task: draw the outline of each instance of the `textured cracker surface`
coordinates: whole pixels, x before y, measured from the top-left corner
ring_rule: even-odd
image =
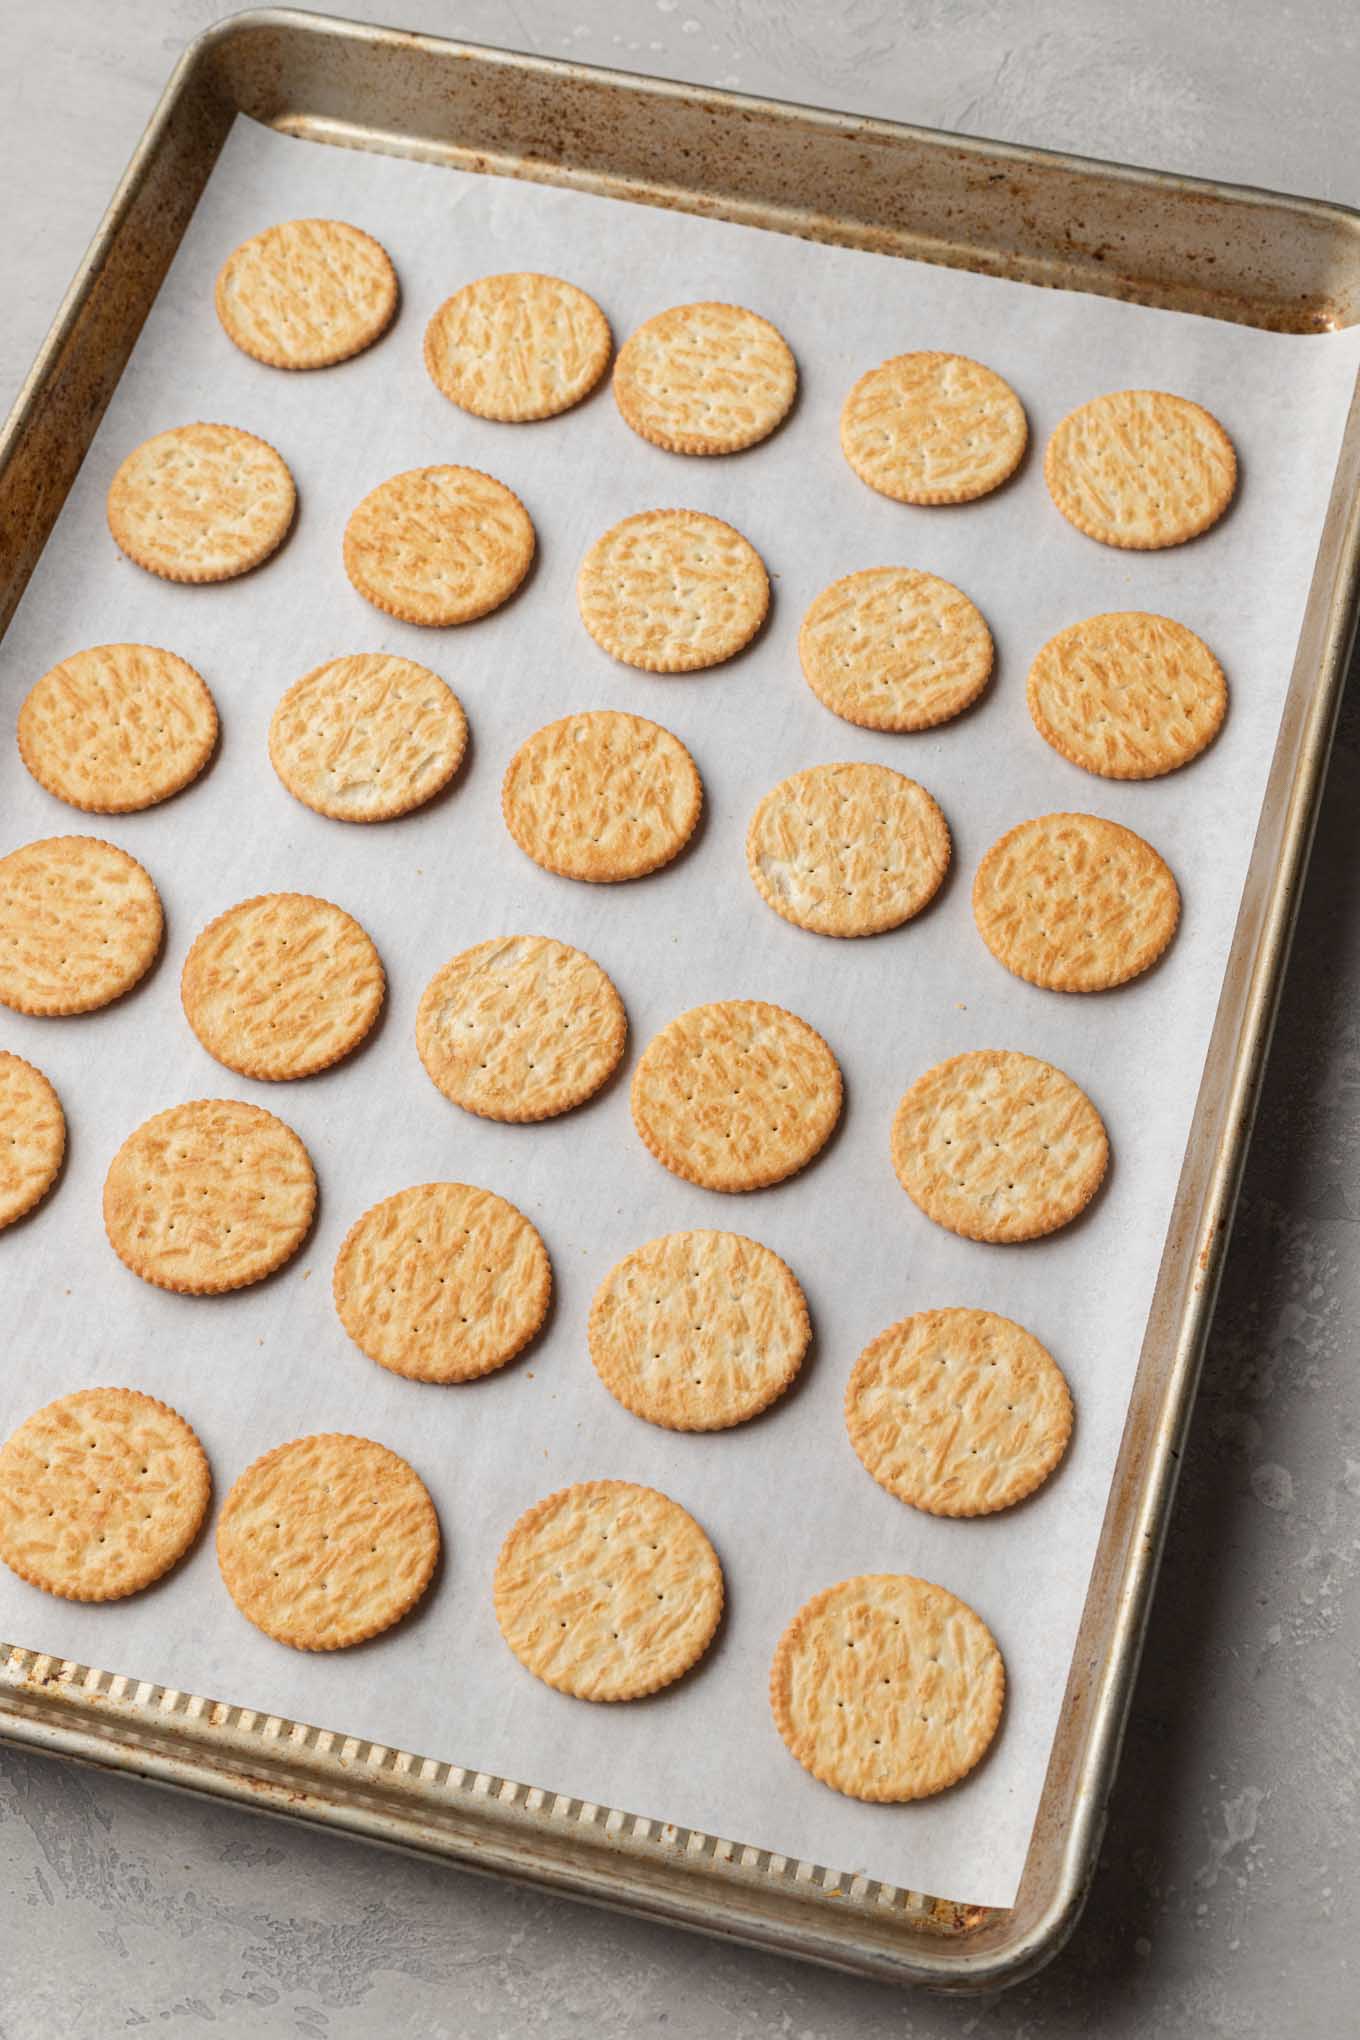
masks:
[[[1030,668],[1026,691],[1031,716],[1040,735],[1059,753],[1090,772],[1114,779],[1146,779],[1172,771],[1197,757],[1217,735],[1227,713],[1228,689],[1221,667],[1207,645],[1184,625],[1160,615],[1137,612],[1099,614],[1067,627],[1041,648]]]
[[[347,223],[324,219],[300,219],[271,226],[240,245],[227,259],[217,277],[215,306],[226,333],[241,350],[268,365],[286,369],[317,369],[348,359],[373,343],[389,326],[399,302],[396,276],[385,250],[372,236]]]
[[[26,768],[47,791],[71,805],[90,812],[113,813],[144,809],[181,790],[199,774],[214,750],[219,722],[211,693],[197,671],[177,655],[155,647],[123,642],[74,652],[36,682],[21,707],[17,727],[18,748]]]
[[[1081,531],[1110,547],[1151,549],[1180,544],[1210,528],[1226,510],[1236,488],[1237,456],[1226,431],[1210,413],[1188,399],[1158,391],[1129,390],[1098,397],[1070,413],[1052,433],[1045,455],[1045,476],[1056,507]]]
[[[178,582],[207,583],[231,579],[258,566],[278,548],[291,526],[296,504],[295,484],[286,463],[271,445],[249,432],[232,426],[200,422],[172,428],[148,439],[127,456],[112,479],[107,500],[108,525],[116,542],[134,563],[163,578]]]
[[[415,661],[390,653],[358,653],[329,660],[298,679],[281,698],[270,723],[269,750],[274,769],[291,794],[313,810],[342,821],[371,822],[394,818],[422,805],[445,787],[458,770],[467,744],[468,722],[458,698],[440,677]]]
[[[538,730],[514,753],[501,789],[505,824],[522,850],[546,869],[564,876],[594,882],[620,881],[645,875],[672,861],[692,835],[702,809],[703,784],[687,748],[669,730],[638,716],[610,709],[572,715]]]
[[[66,1146],[65,1116],[55,1089],[38,1069],[13,1052],[0,1051],[0,1230],[22,1217],[42,1199],[59,1173]]]
[[[683,672],[706,668],[731,658],[756,636],[769,606],[769,579],[759,554],[741,534],[720,519],[687,509],[645,511],[620,521],[593,544],[584,558],[578,578],[578,606],[586,629],[602,648],[624,664],[652,672]]]
[[[430,376],[442,393],[460,407],[481,417],[506,422],[527,422],[557,415],[579,403],[600,380],[610,359],[612,336],[607,320],[597,303],[579,288],[556,277],[526,272],[485,276],[460,288],[433,313],[424,336],[424,360]]]
[[[898,1499],[936,1515],[966,1518],[1006,1508],[1036,1490],[1060,1462],[1072,1429],[1072,1400],[1061,1370],[1031,1332],[989,1310],[953,1307],[920,1312],[882,1331],[861,1353],[848,1380],[844,1408],[850,1441],[869,1474]]]
[[[220,1293],[259,1281],[294,1255],[310,1228],[316,1201],[316,1178],[305,1147],[293,1130],[265,1109],[236,1100],[193,1100],[156,1114],[135,1130],[115,1154],[104,1183],[102,1215],[111,1245],[131,1271],[159,1287],[198,1294]]]
[[[634,1072],[631,1099],[635,1127],[650,1152],[672,1172],[709,1189],[730,1192],[752,1191],[777,1183],[804,1167],[822,1148],[840,1118],[842,1077],[832,1049],[807,1022],[777,1006],[760,1001],[732,1000],[698,1006],[670,1021],[650,1041]]]
[[[449,1383],[476,1379],[504,1365],[530,1341],[545,1319],[552,1288],[551,1263],[537,1230],[513,1205],[495,1193],[461,1183],[439,1182],[407,1188],[373,1206],[353,1224],[336,1257],[333,1279],[334,1304],[348,1334],[370,1358],[394,1372],[418,1380]]]
[[[994,957],[1017,975],[1039,986],[1061,991],[1090,992],[1121,985],[1151,966],[1169,945],[1179,920],[1180,898],[1175,879],[1158,853],[1138,835],[1114,822],[1087,814],[1057,813],[1018,824],[990,847],[978,867],[973,888],[973,910],[978,929]]]
[[[390,1627],[413,1607],[430,1584],[440,1552],[440,1533],[434,1506],[422,1481],[406,1461],[380,1443],[341,1434],[320,1434],[285,1442],[253,1463],[232,1485],[217,1523],[216,1550],[223,1581],[240,1611],[268,1636],[302,1650],[327,1651],[354,1645]]]
[[[371,939],[352,916],[328,901],[297,893],[273,893],[239,902],[208,924],[190,945],[181,976],[181,999],[187,1019],[205,1049],[228,1068],[257,1079],[280,1080],[315,1074],[349,1054],[374,1026],[384,998],[385,972]]]
[[[623,1056],[628,1024],[621,1000],[606,973],[583,952],[548,937],[518,935],[487,941],[455,956],[434,975],[421,998],[416,1025],[417,1048],[431,1080],[451,1101],[481,1116],[508,1121],[531,1121],[550,1117],[582,1103],[604,1083]]]
[[[432,628],[474,621],[503,604],[525,579],[535,551],[535,529],[521,501],[504,484],[477,470],[459,466],[434,466],[404,471],[383,482],[360,502],[347,522],[343,544],[344,569],[356,590],[378,609],[402,620]]]
[[[841,445],[848,463],[868,486],[898,501],[922,505],[964,502],[987,494],[1009,478],[1024,454],[1029,431],[1025,411],[1014,391],[996,372],[964,356],[938,352],[915,352],[894,357],[860,377],[846,399],[841,418]]]
[[[976,607],[958,588],[934,575],[902,566],[865,569],[836,580],[815,598],[804,617],[799,636],[800,657],[806,681],[824,705],[850,723],[889,732],[930,728],[960,713],[982,694],[993,669],[994,649],[989,627]]]
[[[812,1334],[806,1303],[793,1272],[771,1249],[735,1233],[699,1230],[669,1234],[634,1249],[609,1272],[595,1293],[588,1328],[590,1355],[604,1385],[631,1412],[665,1428],[701,1431],[728,1427],[758,1414],[783,1394],[800,1369]]]
[[[1104,1125],[1089,1097],[1054,1065],[1017,1051],[979,1050],[955,1056],[926,1071],[905,1094],[893,1121],[892,1160],[902,1186],[929,1218],[966,1238],[1005,1243],[1043,1236],[1070,1222],[1087,1206],[1104,1177],[1110,1151]]]
[[[61,1598],[92,1602],[117,1599],[149,1585],[176,1564],[195,1539],[208,1509],[212,1481],[206,1456],[190,1425],[166,1404],[131,1389],[97,1387],[63,1396],[27,1418],[0,1449],[0,1558],[25,1581]]]
[[[653,1693],[686,1673],[706,1651],[720,1621],[724,1597],[723,1573],[713,1546],[696,1521],[679,1504],[653,1489],[622,1481],[604,1480],[575,1484],[534,1504],[513,1526],[498,1555],[493,1588],[496,1617],[507,1644],[528,1670],[561,1692],[593,1701],[625,1701]]]
[[[724,303],[702,302],[667,309],[648,320],[621,347],[613,377],[614,394],[623,418],[639,435],[669,451],[694,455],[731,453],[758,443],[776,429],[791,408],[798,384],[794,356],[776,327],[756,313]]]
[[[765,795],[752,817],[746,840],[747,861],[754,882],[766,902],[785,919],[819,934],[843,937],[871,935],[896,927],[922,910],[940,888],[951,858],[950,831],[936,802],[914,781],[882,764],[854,763],[816,766],[790,776]]]
[[[1001,1654],[987,1626],[969,1606],[946,1589],[904,1574],[861,1575],[827,1588],[806,1603],[780,1638],[771,1670],[770,1696],[777,1729],[794,1756],[816,1779],[849,1796],[869,1801],[904,1802],[930,1796],[958,1782],[979,1762],[995,1735],[1004,1701],[1005,1675]]]
[[[96,838],[64,835],[29,843],[0,858],[0,1003],[31,1015],[74,1015],[104,1006],[130,989],[148,970],[159,950],[164,926],[160,897],[147,871],[127,853]]]

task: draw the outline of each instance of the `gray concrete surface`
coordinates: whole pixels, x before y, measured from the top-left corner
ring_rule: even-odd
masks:
[[[1100,1876],[1077,1938],[1049,1972],[1015,1993],[970,2005],[910,1996],[696,1940],[14,1753],[0,1755],[0,2037],[9,2040],[150,2030],[242,2036],[568,2036],[831,2040],[1050,2040],[1342,2035],[1356,2030],[1351,1954],[1360,1864],[1360,866],[1353,788],[1360,765],[1360,687],[1354,675]],[[372,18],[1118,158],[1360,201],[1360,141],[1353,126],[1360,15],[1348,1],[1040,0],[1014,7],[984,0],[386,0]],[[176,54],[224,0],[8,0],[0,9],[0,281],[0,405],[16,387]]]

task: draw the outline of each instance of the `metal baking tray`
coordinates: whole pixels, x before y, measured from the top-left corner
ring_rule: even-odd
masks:
[[[1295,333],[1327,333],[1360,320],[1360,215],[1338,206],[1079,159],[281,10],[232,16],[195,41],[176,68],[0,438],[0,633],[37,561],[235,116],[242,114],[300,138],[580,189],[847,246]],[[1020,1891],[1007,1911],[970,1907],[244,1708],[0,1644],[0,1738],[890,1981],[991,1991],[1027,1976],[1055,1953],[1075,1925],[1093,1871],[1306,864],[1354,625],[1360,584],[1360,399],[1347,425],[1252,859],[1058,1731]]]

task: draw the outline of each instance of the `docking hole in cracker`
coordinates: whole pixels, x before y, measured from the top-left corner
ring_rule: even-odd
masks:
[[[560,1692],[598,1702],[628,1701],[657,1692],[689,1671],[706,1652],[718,1627],[724,1600],[723,1571],[709,1538],[685,1508],[654,1489],[619,1480],[592,1480],[563,1489],[534,1504],[518,1519],[503,1543],[495,1569],[493,1595],[496,1618],[507,1645],[530,1672]]]
[[[548,937],[518,935],[486,941],[455,956],[434,975],[421,997],[416,1020],[416,1046],[431,1080],[450,1101],[479,1116],[516,1123],[545,1119],[579,1106],[603,1085],[624,1055],[628,1025],[621,999],[607,974],[586,953]]]
[[[468,738],[467,720],[458,698],[439,676],[415,661],[387,652],[336,657],[305,674],[284,693],[270,722],[269,756],[280,781],[294,797],[317,812],[339,820],[368,824],[398,817],[422,806],[450,784],[463,758]]]
[[[598,304],[581,289],[557,277],[520,271],[486,276],[462,286],[433,313],[424,336],[424,360],[429,375],[442,394],[465,411],[498,422],[532,422],[555,416],[577,405],[600,382],[613,349],[610,327]]]
[[[241,1613],[265,1634],[296,1649],[321,1652],[351,1647],[387,1630],[416,1606],[432,1580],[441,1549],[439,1524],[429,1493],[412,1467],[394,1451],[367,1438],[322,1433],[292,1440],[263,1455],[240,1475],[226,1497],[217,1525],[216,1551],[223,1582]]]
[[[672,1020],[648,1044],[633,1075],[631,1102],[635,1127],[646,1148],[671,1172],[710,1190],[752,1192],[776,1184],[805,1167],[824,1146],[839,1119],[843,1092],[840,1068],[828,1044],[807,1022],[780,1007],[760,1001],[730,1000],[696,1007]]]
[[[872,1802],[901,1803],[932,1796],[962,1780],[986,1754],[999,1726],[1006,1688],[1002,1655],[988,1627],[972,1608],[948,1590],[905,1574],[873,1574],[847,1579],[813,1596],[798,1612],[778,1643],[770,1674],[770,1699],[776,1727],[794,1758],[819,1781],[849,1797]]]
[[[63,836],[31,842],[0,858],[0,1003],[26,1014],[48,1016],[82,1014],[104,1006],[126,993],[146,974],[160,950],[164,923],[160,897],[150,876],[131,855],[97,837]]]
[[[786,920],[812,932],[833,937],[863,937],[895,928],[919,913],[937,893],[951,861],[951,833],[937,804],[921,785],[883,764],[853,763],[812,767],[790,776],[765,795],[752,817],[746,840],[747,863],[753,880],[764,901]]]
[[[243,352],[266,365],[287,370],[316,370],[347,360],[372,345],[389,327],[399,303],[396,274],[385,250],[371,235],[348,223],[326,219],[300,219],[271,226],[239,245],[226,260],[216,280],[215,307],[226,334]]]
[[[1207,645],[1184,625],[1156,614],[1122,612],[1097,615],[1066,627],[1042,647],[1031,665],[1027,685],[1028,706],[1038,734],[1064,757],[1089,772],[1113,779],[1139,780],[1161,776],[1192,761],[1215,739],[1227,713],[1228,689],[1221,667]]]
[[[211,693],[195,669],[174,654],[155,647],[122,642],[73,652],[35,683],[20,709],[17,728],[18,751],[27,770],[49,793],[75,807],[96,813],[119,813],[145,809],[184,789],[204,769],[216,745],[219,721]]]
[[[993,668],[994,648],[989,628],[977,608],[958,588],[936,576],[906,567],[864,569],[835,581],[815,598],[804,617],[799,636],[800,661],[809,686],[826,707],[852,724],[885,731],[904,732],[932,728],[966,710],[985,690]]]
[[[9,1051],[0,1051],[0,1231],[24,1216],[40,1202],[59,1175],[66,1146],[66,1123],[59,1097],[47,1078],[25,1059]]]
[[[687,748],[667,730],[641,717],[614,709],[575,714],[538,730],[514,753],[502,785],[502,812],[508,831],[522,850],[545,869],[565,877],[592,882],[616,882],[647,875],[673,860],[693,835],[703,804],[702,781]]]
[[[1158,853],[1137,834],[1105,818],[1061,812],[1018,824],[993,844],[980,862],[973,885],[973,911],[978,930],[997,961],[1028,982],[1056,991],[1093,992],[1120,986],[1149,968],[1167,949],[1180,919],[1180,894],[1172,873]]]
[[[1111,547],[1144,550],[1179,545],[1211,528],[1228,508],[1237,487],[1237,458],[1231,439],[1216,418],[1197,403],[1162,391],[1128,390],[1094,398],[1062,419],[1049,440],[1043,467],[1049,491],[1062,516],[1088,536]]]
[[[122,551],[136,564],[159,577],[181,583],[216,583],[250,572],[276,551],[291,527],[296,506],[296,490],[290,470],[280,454],[264,440],[235,426],[195,423],[165,430],[144,442],[125,458],[110,484],[106,508],[110,531]]]
[[[1035,1336],[1011,1320],[985,1309],[951,1307],[922,1311],[888,1328],[867,1345],[852,1368],[844,1400],[845,1423],[854,1449],[871,1477],[900,1500],[926,1512],[947,1517],[972,1517],[1005,1509],[1032,1494],[1063,1458],[1072,1429],[1072,1398],[1060,1369]]]
[[[546,1317],[552,1288],[550,1257],[535,1227],[510,1202],[490,1191],[455,1182],[436,1182],[405,1189],[375,1205],[354,1223],[341,1245],[334,1267],[333,1292],[337,1312],[348,1334],[368,1357],[407,1379],[443,1383],[471,1382],[505,1365],[533,1339]]]
[[[306,1148],[293,1130],[266,1109],[237,1100],[194,1100],[153,1115],[126,1139],[110,1163],[103,1190],[103,1217],[110,1245],[134,1274],[161,1288],[192,1294],[220,1294],[263,1279],[295,1255],[310,1230],[316,1202],[316,1179]]]
[[[1002,1243],[1030,1240],[1055,1231],[1075,1219],[1095,1195],[1108,1166],[1109,1144],[1100,1114],[1080,1087],[1055,1066],[1017,1051],[981,1050],[954,1056],[922,1074],[902,1098],[892,1125],[892,1162],[903,1188],[924,1213],[942,1227],[973,1240]]]
[[[739,452],[767,438],[784,419],[793,404],[798,382],[794,356],[778,330],[758,313],[714,301],[673,307],[649,319],[624,342],[614,367],[613,388],[620,413],[635,433],[666,450],[686,455],[718,455]]]
[[[644,511],[621,521],[600,537],[585,555],[578,577],[578,608],[587,631],[614,659],[638,669],[663,674],[706,669],[732,658],[754,638],[765,619],[770,599],[769,578],[760,555],[738,531],[718,518],[690,509]]]
[[[267,1082],[298,1078],[321,1072],[349,1054],[371,1032],[383,1004],[386,977],[375,946],[356,919],[330,902],[300,893],[273,893],[242,901],[214,919],[195,939],[184,961],[180,998],[189,1023],[204,1048],[221,1063],[240,1074]]]
[[[64,1395],[27,1418],[0,1449],[0,1559],[24,1581],[60,1598],[92,1603],[119,1599],[149,1586],[176,1565],[193,1543],[207,1513],[212,1483],[206,1454],[189,1424],[162,1401],[126,1388],[97,1387]]]
[[[915,352],[896,356],[860,377],[846,399],[841,418],[841,445],[846,459],[862,481],[882,495],[913,505],[947,505],[975,500],[1002,485],[1018,467],[1028,441],[1028,420],[1017,395],[997,373],[964,356],[941,352]]]
[[[446,627],[471,622],[502,606],[523,582],[535,554],[535,531],[527,511],[516,495],[500,481],[469,467],[446,465],[413,469],[394,475],[371,491],[352,512],[343,534],[344,569],[357,592],[378,609],[403,621],[427,627]]]
[[[784,1393],[801,1368],[812,1334],[804,1295],[790,1268],[769,1248],[735,1233],[698,1230],[671,1234],[634,1249],[605,1276],[593,1299],[588,1328],[590,1356],[603,1384],[631,1413],[670,1430],[702,1431],[726,1428],[758,1415]]]

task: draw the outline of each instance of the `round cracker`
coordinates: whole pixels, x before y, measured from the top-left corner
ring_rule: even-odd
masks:
[[[164,1402],[130,1389],[97,1387],[62,1396],[30,1416],[0,1449],[0,1559],[24,1581],[57,1597],[84,1602],[108,1602],[141,1590],[170,1571],[192,1545],[206,1517],[212,1480],[204,1449],[188,1423]]]
[[[591,882],[618,882],[649,874],[673,860],[689,840],[699,820],[703,798],[702,780],[686,747],[671,732],[639,716],[611,709],[572,715],[540,729],[519,748],[506,771],[502,789],[502,810],[507,829],[522,850],[545,869],[566,877]]]
[[[421,996],[416,1025],[416,1046],[430,1078],[446,1097],[477,1116],[516,1123],[543,1120],[579,1106],[602,1086],[622,1059],[627,1037],[627,1018],[617,991],[605,972],[586,953],[548,937],[517,935],[485,941],[455,956],[436,973]]]
[[[999,1726],[1005,1691],[1004,1662],[991,1632],[972,1608],[946,1589],[907,1575],[874,1573],[845,1580],[813,1596],[796,1615],[779,1641],[770,1672],[770,1699],[777,1729],[792,1754],[817,1780],[850,1797],[873,1802],[900,1803],[932,1796],[963,1779],[983,1757]]]
[[[627,339],[614,366],[613,389],[620,413],[635,433],[666,450],[687,455],[717,455],[741,451],[767,438],[790,412],[797,391],[797,368],[793,354],[776,327],[753,311],[723,303],[701,302],[667,309],[648,320]]]
[[[989,627],[973,603],[954,585],[936,576],[908,568],[886,567],[862,570],[835,581],[816,597],[804,617],[799,636],[800,662],[809,685],[824,705],[847,721],[868,728],[897,732],[928,729],[953,718],[971,705],[984,691],[993,669],[994,647]]]
[[[1108,778],[1134,780],[1158,777],[1192,761],[1215,739],[1227,713],[1228,690],[1222,669],[1207,645],[1184,625],[1156,614],[1124,612],[1097,615],[1066,627],[1041,648],[1030,667],[1026,698],[1037,731],[1056,751],[1085,770]]]
[[[523,582],[535,554],[535,528],[522,502],[505,484],[475,469],[449,465],[410,469],[389,478],[368,494],[353,511],[344,530],[343,556],[346,573],[358,593],[380,610],[403,621],[428,627],[450,626],[474,621],[501,606]]]
[[[669,1171],[708,1189],[735,1193],[767,1188],[804,1168],[824,1146],[840,1116],[843,1090],[840,1068],[828,1044],[806,1021],[779,1007],[762,1001],[732,1000],[695,1007],[664,1026],[646,1047],[634,1074],[631,1097],[633,1122],[645,1146]]]
[[[331,659],[302,676],[283,695],[271,720],[268,740],[271,763],[287,791],[314,811],[341,820],[368,824],[400,816],[428,802],[453,779],[465,754],[468,722],[458,698],[437,674],[409,659],[391,653],[365,653]]]
[[[767,904],[785,919],[812,932],[833,937],[866,937],[898,926],[920,912],[936,894],[950,864],[951,838],[942,812],[925,788],[887,766],[867,762],[812,767],[788,777],[763,797],[752,818],[746,840],[747,862],[755,885]]]
[[[801,1368],[812,1334],[804,1295],[790,1268],[771,1249],[735,1233],[698,1230],[670,1234],[634,1249],[607,1274],[595,1294],[587,1327],[591,1359],[605,1387],[632,1413],[666,1429],[704,1432],[731,1427],[759,1414],[785,1392]]]
[[[497,422],[531,422],[560,414],[582,401],[604,375],[612,349],[612,333],[600,306],[581,289],[561,279],[530,271],[485,276],[460,288],[437,309],[427,325],[424,340],[424,363],[437,388],[461,409]]]
[[[385,249],[371,235],[347,223],[328,219],[303,219],[273,225],[240,244],[226,260],[216,280],[215,305],[223,329],[239,349],[264,364],[293,371],[323,368],[353,357],[374,343],[389,327],[399,303],[397,277]]]
[[[509,1531],[496,1562],[493,1591],[496,1619],[509,1648],[530,1672],[557,1690],[582,1699],[607,1702],[639,1699],[676,1681],[704,1655],[717,1629],[724,1601],[723,1573],[713,1546],[697,1522],[679,1504],[655,1490],[624,1481],[596,1479],[551,1494],[528,1509]]]
[[[194,940],[186,956],[181,979],[181,1005],[196,1036],[212,1057],[237,1073],[267,1082],[305,1077],[330,1067],[354,1050],[375,1025],[385,994],[385,974],[375,946],[357,920],[329,901],[298,893],[271,893],[241,901],[211,921]]]
[[[1070,413],[1054,430],[1045,453],[1044,474],[1056,508],[1080,531],[1106,545],[1129,549],[1154,549],[1181,544],[1209,529],[1225,512],[1237,487],[1237,460],[1232,442],[1216,417],[1189,399],[1157,391],[1129,390],[1095,398]]]
[[[269,443],[249,432],[233,426],[199,422],[165,430],[142,443],[119,466],[108,491],[107,514],[110,532],[123,552],[136,564],[159,577],[181,583],[216,583],[250,572],[275,552],[291,528],[296,506],[296,487],[286,462]]]
[[[20,708],[17,727],[18,748],[26,769],[50,794],[87,812],[120,813],[146,809],[183,789],[201,773],[216,745],[219,721],[213,698],[201,676],[181,657],[156,647],[121,642],[78,651],[60,662],[35,683]]]
[[[848,395],[841,416],[840,436],[843,454],[862,482],[894,500],[917,505],[955,504],[979,498],[1003,484],[1019,466],[1028,440],[1027,414],[1013,389],[991,369],[958,354],[931,351],[900,354],[861,376]]]
[[[510,1202],[490,1191],[459,1183],[441,1182],[407,1188],[371,1207],[352,1225],[337,1254],[332,1287],[337,1312],[348,1334],[369,1358],[406,1378],[439,1383],[469,1382],[502,1367],[528,1344],[544,1322],[552,1290],[551,1264],[538,1230]]]
[[[1017,1051],[979,1050],[955,1056],[925,1072],[903,1096],[892,1126],[892,1161],[902,1187],[925,1214],[946,1229],[973,1240],[1008,1243],[1044,1236],[1074,1220],[1096,1194],[1108,1166],[1109,1142],[1099,1113],[1081,1088],[1055,1066]]]
[[[432,1579],[441,1549],[438,1519],[428,1491],[411,1466],[391,1449],[367,1439],[341,1434],[318,1434],[285,1442],[259,1458],[236,1479],[224,1503],[216,1531],[217,1558],[224,1584],[242,1614],[269,1637],[303,1651],[331,1651],[360,1643],[393,1626],[421,1599]]]
[[[66,1146],[66,1124],[60,1100],[47,1078],[25,1059],[9,1051],[0,1051],[0,1231],[21,1218],[40,1202],[59,1175]]]
[[[238,1100],[200,1099],[167,1109],[149,1118],[126,1139],[110,1163],[103,1190],[103,1218],[109,1242],[130,1271],[160,1288],[191,1294],[218,1294],[262,1280],[294,1256],[310,1230],[316,1202],[316,1179],[306,1148],[293,1130],[267,1110]]]
[[[620,521],[593,544],[582,562],[577,589],[579,610],[587,631],[608,654],[633,668],[662,673],[685,672],[709,668],[734,656],[756,636],[769,608],[769,578],[759,554],[741,534],[720,519],[687,509],[645,511]]]
[[[922,1311],[886,1329],[866,1346],[851,1371],[844,1402],[846,1426],[855,1451],[872,1478],[902,1501],[931,1514],[949,1517],[972,1517],[1005,1509],[1033,1493],[1060,1463],[1072,1431],[1072,1399],[1062,1372],[1035,1336],[1013,1321],[985,1309],[947,1308]]]
[[[1090,993],[1121,985],[1149,968],[1167,949],[1180,919],[1180,894],[1173,874],[1158,853],[1137,834],[1110,820],[1086,814],[1057,813],[1020,823],[991,846],[978,867],[973,888],[973,912],[980,934],[996,959],[1018,976],[1045,989]]]
[[[161,900],[149,873],[128,853],[98,838],[62,836],[32,842],[0,858],[0,1003],[30,1015],[55,1016],[90,1012],[122,996],[146,974],[160,949],[164,925]]]

